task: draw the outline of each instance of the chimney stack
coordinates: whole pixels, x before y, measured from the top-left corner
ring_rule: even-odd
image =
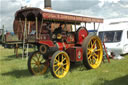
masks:
[[[51,0],[44,0],[44,8],[47,9],[52,9],[51,4]]]

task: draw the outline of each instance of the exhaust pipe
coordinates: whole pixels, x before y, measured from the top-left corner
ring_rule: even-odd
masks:
[[[44,8],[47,9],[52,9],[51,4],[51,0],[44,0]]]

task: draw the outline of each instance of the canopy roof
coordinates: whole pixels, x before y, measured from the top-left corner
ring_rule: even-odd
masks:
[[[45,20],[60,21],[75,22],[92,22],[99,23],[103,23],[103,19],[101,18],[90,17],[82,15],[70,13],[63,12],[53,11],[55,10],[50,10],[42,9],[42,10],[38,8],[26,8],[24,9],[18,10],[15,15],[15,19],[20,19],[24,20],[25,18],[25,16],[28,20],[33,21],[34,21],[36,16],[38,17],[38,20],[43,20],[41,19]]]

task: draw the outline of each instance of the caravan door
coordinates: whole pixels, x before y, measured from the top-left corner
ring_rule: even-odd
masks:
[[[128,28],[127,28],[124,33],[125,33],[126,36],[123,37],[125,38],[124,41],[123,50],[123,54],[124,54],[128,53]]]

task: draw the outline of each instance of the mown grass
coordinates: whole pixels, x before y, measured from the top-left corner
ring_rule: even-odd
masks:
[[[111,60],[111,63],[103,63],[102,64],[98,69],[87,70],[83,65],[76,64],[71,66],[71,68],[69,72],[65,77],[61,79],[57,79],[52,76],[50,72],[50,69],[45,75],[37,76],[33,76],[28,72],[27,65],[27,61],[24,57],[24,59],[20,58],[16,58],[13,51],[15,50],[11,49],[5,49],[1,47],[0,48],[0,85],[128,85],[128,55],[124,56],[125,58],[121,60]],[[21,51],[20,52],[21,54]]]

